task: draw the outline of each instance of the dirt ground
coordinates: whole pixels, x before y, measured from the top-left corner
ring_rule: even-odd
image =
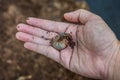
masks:
[[[15,33],[17,32],[16,27],[17,24],[22,22],[25,23],[25,20],[30,16],[41,18],[49,19],[59,21],[64,21],[63,16],[64,13],[70,11],[77,10],[75,9],[83,8],[88,9],[88,7],[86,7],[86,3],[83,0],[80,2],[72,0],[0,0],[0,80],[91,80],[71,72],[64,68],[62,66],[55,62],[50,59],[49,59],[44,56],[40,55],[40,54],[29,51],[23,48],[23,42],[21,42],[15,39]]]

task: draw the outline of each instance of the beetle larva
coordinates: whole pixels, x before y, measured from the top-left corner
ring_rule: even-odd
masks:
[[[75,41],[74,43],[72,37],[70,34],[66,33],[62,33],[60,34],[59,34],[52,39],[51,42],[51,46],[58,50],[62,50],[66,48],[68,46],[70,46],[72,49],[75,45]]]

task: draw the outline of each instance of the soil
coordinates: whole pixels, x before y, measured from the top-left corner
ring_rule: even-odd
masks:
[[[35,17],[49,19],[59,21],[64,21],[63,16],[64,13],[67,12],[72,11],[77,9],[82,8],[88,9],[86,2],[83,1],[83,0],[79,2],[78,1],[70,0],[0,0],[0,80],[91,80],[76,74],[64,68],[64,67],[50,59],[37,53],[26,50],[23,46],[23,42],[16,40],[15,35],[17,31],[16,29],[16,25],[19,23],[25,23],[25,21],[29,16]]]

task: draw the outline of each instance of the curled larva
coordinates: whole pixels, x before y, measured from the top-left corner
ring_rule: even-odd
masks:
[[[66,48],[68,46],[70,46],[72,49],[75,45],[75,43],[74,43],[71,35],[67,33],[62,33],[60,34],[59,34],[53,38],[52,38],[51,42],[51,46],[58,50],[62,50]]]

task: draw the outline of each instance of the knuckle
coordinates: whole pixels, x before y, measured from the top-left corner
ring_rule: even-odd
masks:
[[[32,27],[32,33],[33,35],[36,34],[37,30],[36,28]]]
[[[102,18],[98,15],[94,15],[90,17],[93,17],[94,20],[102,20]]]
[[[80,15],[82,13],[80,12],[85,12],[87,10],[82,9],[78,9],[77,11]]]
[[[50,48],[50,46],[48,46],[48,48],[47,46],[45,50],[46,52],[46,56],[50,57],[48,56],[50,56],[49,54]]]
[[[31,37],[33,42],[35,37],[33,36],[32,36]]]
[[[98,19],[100,19],[102,18],[98,15],[96,15],[94,16]]]

